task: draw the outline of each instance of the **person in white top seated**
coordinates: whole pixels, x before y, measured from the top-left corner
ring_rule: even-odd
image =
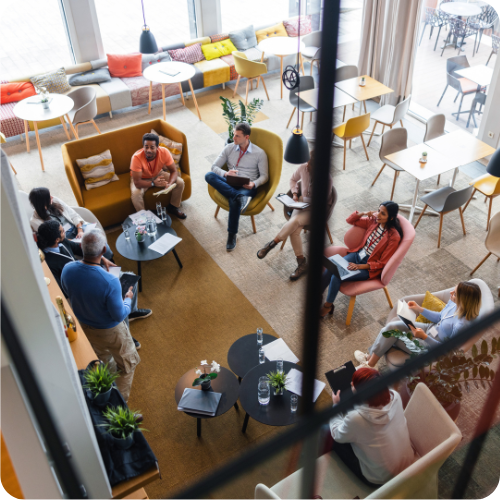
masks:
[[[340,414],[330,419],[330,429],[334,442],[332,449],[358,478],[366,484],[375,488],[387,482],[412,464],[416,458],[411,442],[406,420],[403,409],[401,398],[396,391],[385,388],[364,403],[356,406],[346,414]],[[364,383],[382,376],[377,370],[370,368],[361,368],[354,373],[351,384],[354,392]],[[340,391],[331,394],[334,405],[340,402]]]

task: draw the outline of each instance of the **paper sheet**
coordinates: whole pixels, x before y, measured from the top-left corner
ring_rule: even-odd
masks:
[[[149,210],[142,210],[133,214],[129,215],[129,217],[135,225],[139,225],[147,223],[146,222],[147,217],[149,216],[153,217],[157,224],[159,224],[163,221],[161,219],[157,217],[154,213]]]
[[[93,230],[97,225],[96,223],[89,223],[85,225],[83,229],[84,233],[86,233],[89,231]],[[80,243],[82,239],[81,236],[79,239],[78,237],[71,240],[77,243]]]
[[[299,362],[299,360],[290,349],[286,344],[282,338],[278,339],[262,347],[264,351],[266,358],[271,361],[275,361],[279,359],[290,362],[295,363]]]
[[[167,233],[150,245],[148,249],[153,250],[163,255],[176,246],[183,239],[176,236]]]
[[[153,193],[154,196],[158,196],[162,194],[167,194],[174,189],[177,185],[178,184],[174,183],[167,188],[158,192]]]
[[[302,396],[301,392],[302,386],[303,374],[299,371],[294,368],[293,367],[287,375],[286,389],[291,392],[300,396]],[[313,402],[315,402],[324,388],[326,384],[316,379],[315,380],[314,385],[314,389]]]
[[[117,277],[118,278],[120,278],[121,267],[117,266],[118,267],[110,267],[109,270],[110,274],[111,274]]]

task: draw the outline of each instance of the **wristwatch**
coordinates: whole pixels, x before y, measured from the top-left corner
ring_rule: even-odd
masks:
[[[151,182],[151,186],[154,187],[155,187],[155,184],[153,179]]]

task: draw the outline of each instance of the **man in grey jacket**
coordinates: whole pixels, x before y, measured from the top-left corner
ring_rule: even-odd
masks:
[[[240,123],[235,126],[234,142],[224,148],[212,166],[212,171],[206,174],[205,179],[207,183],[214,187],[217,191],[228,199],[229,207],[227,251],[235,250],[240,215],[245,212],[251,200],[257,194],[257,188],[268,181],[268,159],[266,153],[260,148],[250,142],[251,127],[246,123]],[[227,176],[236,175],[249,178],[250,182],[239,188],[231,187],[227,181]],[[224,165],[227,165],[227,171],[223,169]]]

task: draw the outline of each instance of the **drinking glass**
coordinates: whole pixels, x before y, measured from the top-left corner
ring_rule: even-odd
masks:
[[[162,220],[166,225],[167,217],[167,207],[162,207],[161,210],[161,216]]]
[[[146,229],[149,236],[150,236],[154,234],[153,227],[153,219],[149,216],[148,218],[147,216]]]
[[[125,236],[125,239],[128,240],[130,239],[129,226],[125,224],[122,224],[122,228]]]
[[[292,394],[290,398],[290,404],[291,412],[294,413],[297,411],[298,407],[298,397],[296,394]]]
[[[263,345],[263,329],[261,328],[257,328],[257,344],[259,345]]]
[[[158,217],[161,218],[162,208],[161,202],[156,202],[156,209]]]
[[[265,354],[263,349],[262,346],[259,350],[259,363],[261,364],[265,363]]]
[[[270,385],[269,381],[266,376],[264,376],[259,378],[258,387],[258,400],[261,405],[266,405],[269,403],[270,399]]]
[[[283,373],[283,359],[278,359],[276,362],[276,368],[278,373]]]

